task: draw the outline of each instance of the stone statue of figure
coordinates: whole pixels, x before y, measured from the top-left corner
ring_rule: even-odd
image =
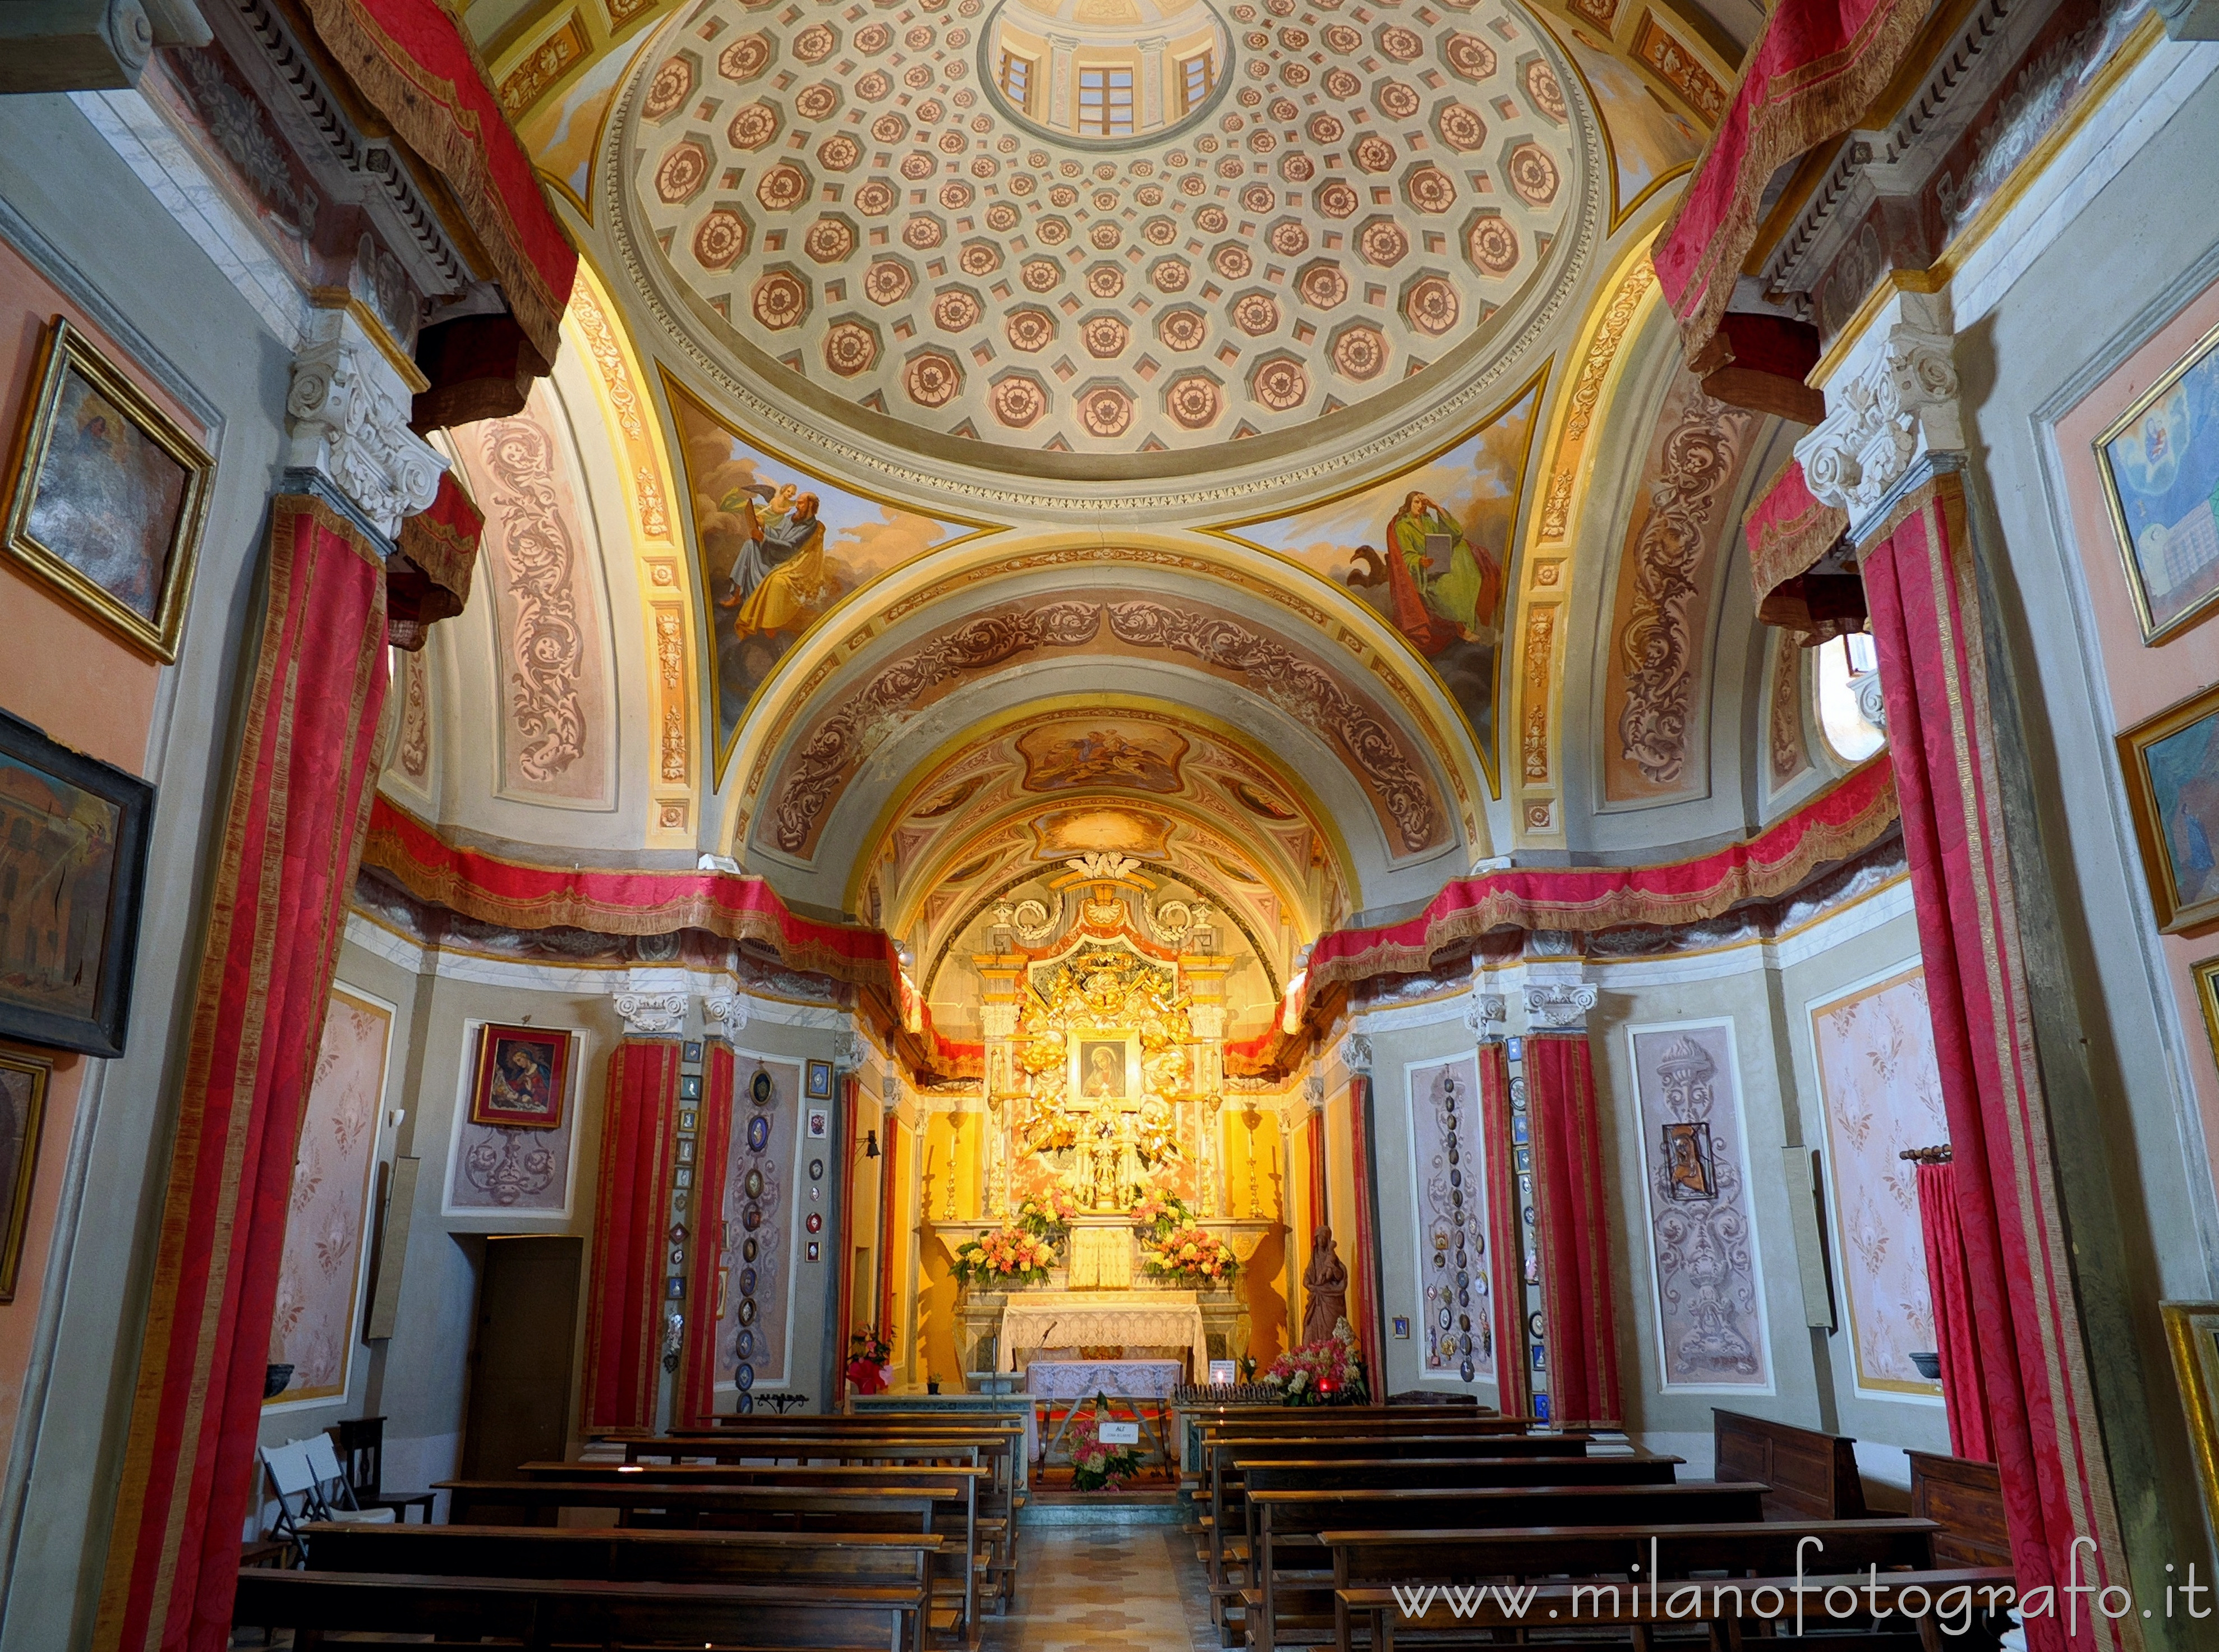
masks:
[[[1306,1305],[1301,1341],[1306,1346],[1330,1340],[1338,1324],[1346,1315],[1347,1270],[1338,1256],[1330,1227],[1320,1226],[1314,1237],[1311,1257],[1302,1278]]]

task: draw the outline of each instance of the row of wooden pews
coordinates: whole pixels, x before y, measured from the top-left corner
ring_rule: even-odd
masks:
[[[1489,1646],[1567,1637],[1649,1649],[1692,1636],[1715,1652],[1738,1648],[1744,1634],[1813,1633],[1837,1652],[1940,1652],[1945,1624],[1960,1645],[1991,1644],[1992,1612],[2011,1602],[2009,1568],[1945,1563],[1936,1549],[1944,1530],[1931,1518],[1866,1516],[1848,1441],[1765,1423],[1766,1462],[1787,1468],[1777,1483],[1751,1477],[1686,1480],[1680,1459],[1643,1451],[1624,1440],[1482,1413],[1391,1407],[1316,1411],[1228,1407],[1189,1412],[1196,1533],[1224,1644],[1266,1652],[1286,1649]],[[1750,1463],[1751,1447],[1721,1416],[1721,1463]]]
[[[1023,1429],[1004,1421],[878,1413],[867,1417],[753,1417],[694,1432],[608,1438],[593,1461],[527,1463],[502,1481],[448,1481],[449,1523],[436,1526],[306,1525],[306,1570],[241,1569],[235,1623],[295,1630],[295,1646],[313,1649],[339,1630],[352,1648],[365,1636],[475,1642],[483,1636],[535,1647],[685,1645],[749,1651],[776,1647],[820,1652],[924,1652],[979,1645],[983,1610],[1000,1610],[1014,1589],[1023,1494]]]

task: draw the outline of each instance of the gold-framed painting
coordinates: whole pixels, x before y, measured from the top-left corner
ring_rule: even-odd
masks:
[[[2219,685],[2214,685],[2119,734],[2116,746],[2159,927],[2168,934],[2191,929],[2219,918]]]
[[[2129,589],[2148,646],[2159,643],[2210,615],[2219,604],[2219,326],[2198,340],[2094,441],[2095,453]]]
[[[175,661],[215,462],[195,438],[62,317],[47,327],[11,456],[3,547],[16,562],[129,643],[165,664]]]
[[[48,1063],[17,1052],[0,1050],[0,1303],[14,1301],[24,1247],[28,1215],[52,1069]]]
[[[1137,1105],[1142,1096],[1139,1037],[1131,1031],[1074,1031],[1068,1035],[1070,1069],[1066,1095],[1075,1102]]]
[[[2160,1304],[2197,1465],[2199,1480],[2211,1518],[2219,1522],[2219,1302],[2173,1301]]]

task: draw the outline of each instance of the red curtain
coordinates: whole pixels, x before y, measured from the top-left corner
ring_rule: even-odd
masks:
[[[1524,1046],[1533,1164],[1551,1418],[1558,1421],[1618,1424],[1622,1419],[1613,1331],[1614,1289],[1608,1253],[1608,1213],[1603,1187],[1600,1122],[1588,1041],[1584,1034],[1529,1034]]]
[[[716,1348],[724,1317],[730,1312],[732,1287],[724,1266],[726,1177],[734,1127],[735,1058],[729,1045],[710,1042],[697,1134],[698,1149],[690,1227],[692,1264],[686,1307],[683,1363],[674,1411],[679,1427],[703,1426],[715,1411]]]
[[[1854,126],[1900,66],[1931,8],[1931,0],[1781,0],[1744,61],[1740,81],[1673,219],[1659,235],[1652,255],[1663,294],[1682,326],[1685,350],[1699,373],[1758,229],[1762,192],[1781,165]]]
[[[656,1422],[665,1230],[669,1221],[670,1155],[681,1046],[675,1040],[628,1040],[619,1043],[611,1056],[606,1088],[587,1307],[583,1425],[586,1429],[649,1428]],[[698,1224],[704,1208],[689,1203],[690,1218]]]
[[[301,1111],[317,1052],[377,762],[377,728],[387,687],[385,575],[382,559],[356,528],[315,499],[283,495],[272,502],[267,594],[209,907],[131,1425],[95,1638],[100,1649],[162,1647],[209,1652],[228,1645],[239,1542],[252,1486],[264,1374]]]
[[[1961,487],[1955,473],[1942,473],[1911,496],[1860,557],[1877,649],[1950,1141],[1965,1276],[1985,1382],[1990,1441],[1998,1467],[2022,1591],[2054,1585],[2068,1575],[2074,1538],[2093,1538],[2098,1555],[2080,1561],[2079,1575],[2125,1580],[2115,1506],[2097,1425],[2070,1271],[2069,1243],[2049,1167],[2049,1129],[2029,1015],[1993,743],[1999,735],[1990,711],[1982,610]],[[2073,1634],[2054,1615],[2026,1624],[2033,1652],[2122,1643],[2112,1624],[2084,1611]]]
[[[1383,1355],[1384,1338],[1372,1146],[1371,1133],[1374,1086],[1369,1074],[1358,1074],[1350,1079],[1350,1111],[1352,1182],[1357,1208],[1353,1253],[1347,1266],[1356,1307],[1350,1316],[1375,1402],[1383,1404],[1386,1397]]]
[[[1499,1409],[1507,1415],[1530,1415],[1532,1381],[1522,1324],[1520,1210],[1513,1144],[1507,1047],[1500,1041],[1480,1046],[1477,1053],[1486,1189],[1490,1288],[1493,1304]]]
[[[1986,1406],[1986,1381],[1974,1326],[1954,1164],[1919,1163],[1916,1168],[1917,1189],[1952,1454],[1983,1463],[1994,1461]]]

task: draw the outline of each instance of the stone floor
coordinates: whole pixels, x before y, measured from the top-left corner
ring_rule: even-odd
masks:
[[[1004,1617],[985,1618],[982,1652],[1218,1652],[1220,1642],[1210,1619],[1204,1572],[1195,1557],[1193,1538],[1174,1524],[1103,1524],[1030,1527],[1025,1535],[1016,1600]]]

